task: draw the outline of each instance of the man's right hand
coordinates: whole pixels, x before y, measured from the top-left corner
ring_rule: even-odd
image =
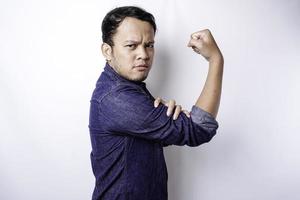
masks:
[[[200,31],[199,31],[192,34],[191,37],[191,38],[188,44],[188,47],[192,47],[195,52],[202,55],[207,61],[210,61],[216,59],[222,59],[222,54],[215,41],[210,31],[211,30],[205,29]]]

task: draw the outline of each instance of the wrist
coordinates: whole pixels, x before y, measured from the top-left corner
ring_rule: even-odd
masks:
[[[220,53],[218,53],[213,55],[208,59],[209,63],[223,64],[224,63],[224,59],[222,54]]]

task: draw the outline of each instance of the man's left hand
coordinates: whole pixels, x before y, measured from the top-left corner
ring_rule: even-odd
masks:
[[[154,102],[154,106],[156,107],[161,103],[162,103],[166,106],[168,107],[167,114],[167,116],[170,116],[174,110],[175,108],[175,111],[173,115],[173,120],[176,120],[178,117],[180,113],[180,112],[184,112],[188,118],[189,116],[190,118],[190,113],[186,110],[182,110],[182,109],[181,105],[176,105],[176,101],[174,100],[169,100],[169,102],[164,101],[162,98],[158,97],[157,97]]]

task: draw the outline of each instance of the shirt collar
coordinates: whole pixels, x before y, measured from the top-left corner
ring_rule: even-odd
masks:
[[[146,83],[142,81],[132,81],[127,79],[123,77],[114,70],[108,63],[107,61],[104,68],[105,73],[106,72],[115,79],[118,80],[124,81],[130,83],[131,83],[145,87],[146,85]]]

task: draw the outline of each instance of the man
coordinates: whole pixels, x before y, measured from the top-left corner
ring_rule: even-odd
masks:
[[[112,200],[116,199],[143,200],[167,200],[167,170],[163,153],[163,147],[169,145],[180,145],[197,146],[210,141],[215,134],[219,123],[215,120],[218,110],[221,92],[223,65],[223,57],[209,30],[203,30],[192,34],[188,45],[197,53],[205,57],[209,63],[209,70],[204,87],[190,114],[181,112],[181,107],[176,106],[174,101],[168,103],[169,111],[167,106],[159,103],[161,99],[155,100],[146,87],[145,81],[151,68],[154,54],[154,40],[156,29],[154,17],[143,9],[136,7],[119,7],[109,12],[105,17],[102,23],[102,52],[107,61],[104,70],[98,80],[91,99],[90,116],[89,126],[92,146],[91,159],[93,171],[96,179],[96,183],[92,199]],[[176,120],[169,116],[174,108]]]

